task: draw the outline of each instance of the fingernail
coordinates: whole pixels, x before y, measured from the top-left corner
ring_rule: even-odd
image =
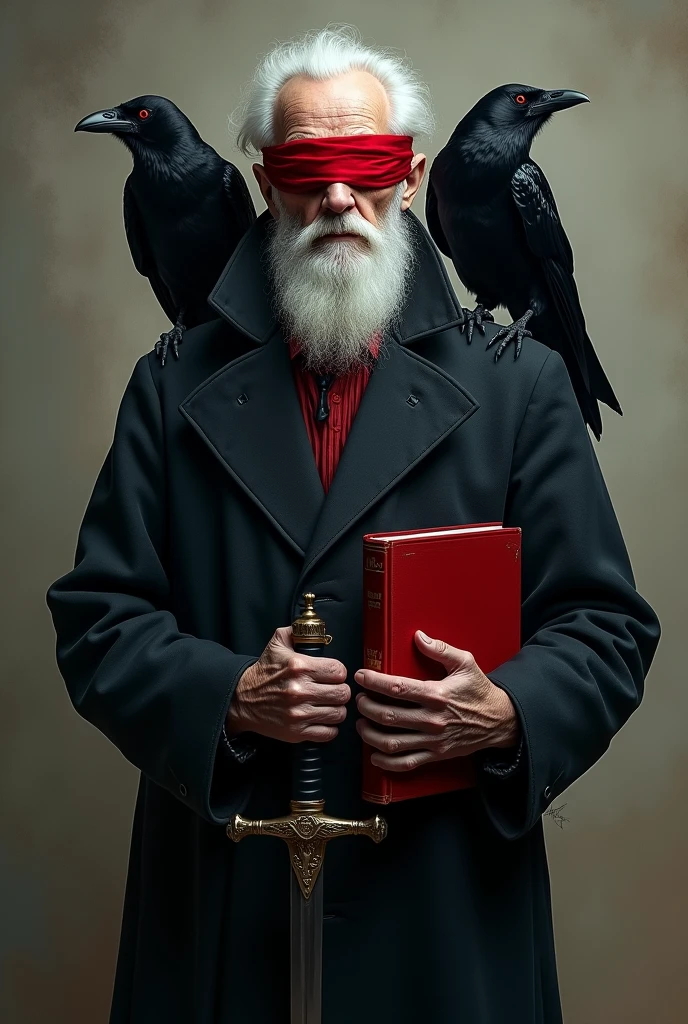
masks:
[[[418,630],[419,634],[421,638],[424,642],[429,643],[431,642],[430,638],[421,630]]]
[[[360,683],[363,679],[364,678],[363,671],[359,670],[355,673],[354,677],[356,681]]]

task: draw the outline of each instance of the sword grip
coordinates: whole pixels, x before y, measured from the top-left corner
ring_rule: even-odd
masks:
[[[321,754],[316,744],[311,742],[304,742],[296,745],[293,757],[292,786],[292,799],[296,801],[318,801],[324,799],[323,788]]]
[[[295,745],[293,753],[292,770],[292,799],[298,801],[324,800],[321,751],[318,744],[307,741]],[[294,640],[293,645],[295,650],[308,656],[315,657],[323,655],[325,645],[317,643],[298,643]]]

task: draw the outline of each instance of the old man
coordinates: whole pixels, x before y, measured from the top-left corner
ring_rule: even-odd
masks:
[[[377,810],[361,800],[361,741],[372,744],[375,762],[402,773],[432,758],[474,757],[477,784],[455,792],[386,807],[389,835],[379,846],[352,836],[330,844],[325,873],[323,1024],[532,1024],[561,1022],[542,814],[557,796],[596,762],[639,703],[660,632],[655,612],[637,592],[624,541],[562,358],[536,340],[525,338],[520,359],[495,362],[480,342],[465,343],[461,309],[433,243],[410,210],[427,162],[411,143],[433,125],[426,91],[405,61],[367,47],[348,29],[329,29],[275,48],[259,64],[238,136],[243,150],[263,154],[253,169],[268,207],[242,242],[210,296],[219,318],[186,334],[181,358],[161,367],[152,351],[138,360],[122,400],[113,441],[85,513],[73,569],[52,585],[47,596],[57,632],[57,660],[76,710],[106,735],[141,772],[110,1024],[279,1024],[289,1017],[289,871],[285,848],[277,838],[230,843],[224,827],[235,812],[268,819],[288,810],[292,745],[306,738],[321,743],[328,812],[363,819]],[[414,642],[445,667],[443,708],[422,704],[423,680],[402,680],[421,696],[403,720],[404,735],[388,730],[380,700],[398,681],[362,668],[362,534],[487,521],[522,527],[522,650],[488,675],[441,636]],[[288,631],[305,591],[312,591],[334,640],[321,660],[295,656]]]

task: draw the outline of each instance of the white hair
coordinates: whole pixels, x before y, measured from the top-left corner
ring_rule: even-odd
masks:
[[[302,76],[321,81],[355,70],[367,71],[379,80],[387,92],[391,110],[389,133],[414,136],[431,134],[435,126],[429,90],[406,60],[389,50],[364,45],[357,29],[349,25],[329,25],[320,31],[310,32],[299,38],[278,44],[264,56],[257,66],[244,103],[230,119],[230,126],[238,127],[237,145],[248,157],[266,146],[275,144],[274,117],[277,96],[282,87],[293,77]]]

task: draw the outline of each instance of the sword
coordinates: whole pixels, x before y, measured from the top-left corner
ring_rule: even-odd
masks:
[[[366,835],[378,843],[387,835],[387,823],[379,816],[365,820],[345,820],[325,815],[320,744],[303,742],[295,745],[293,753],[292,797],[289,815],[269,820],[249,820],[236,813],[227,826],[227,835],[236,843],[248,835],[267,835],[280,837],[287,843],[292,867],[290,901],[291,1024],[321,1024],[322,1016],[323,865],[326,843],[331,839],[346,835]],[[292,624],[293,649],[310,656],[320,656],[333,637],[325,632],[325,623],[313,609],[314,593],[304,593],[305,610]]]

